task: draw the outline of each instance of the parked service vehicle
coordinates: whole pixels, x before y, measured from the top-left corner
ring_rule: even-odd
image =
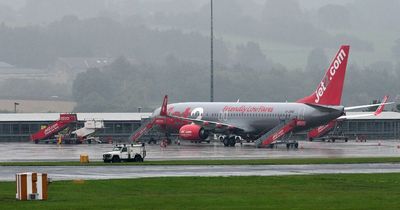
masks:
[[[124,144],[119,144],[121,145],[115,145],[112,150],[112,151],[104,153],[103,156],[103,161],[106,162],[119,162],[123,161],[132,162],[143,162],[144,159],[146,155],[145,144],[132,144],[128,145]]]

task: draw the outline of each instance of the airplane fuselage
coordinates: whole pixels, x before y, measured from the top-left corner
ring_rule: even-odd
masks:
[[[147,131],[155,125],[166,131],[166,135],[173,133],[178,133],[181,138],[186,140],[195,141],[198,139],[206,140],[210,134],[222,134],[222,139],[225,146],[234,146],[238,135],[245,139],[256,140],[256,146],[264,146],[269,145],[278,139],[291,132],[296,132],[323,125],[343,115],[344,115],[344,107],[340,105],[342,95],[343,87],[350,47],[349,45],[342,45],[339,49],[316,89],[309,95],[290,103],[236,102],[191,102],[168,104],[168,95],[165,96],[161,107],[154,111],[152,119],[131,136],[131,140],[135,141]]]
[[[295,131],[305,130],[328,122],[335,119],[343,114],[343,106],[329,106],[329,111],[323,109],[319,109],[309,105],[301,103],[274,103],[232,102],[190,102],[186,103],[176,103],[168,105],[167,110],[169,115],[193,119],[216,122],[223,124],[228,124],[236,127],[243,128],[244,132],[235,134],[245,136],[255,135],[269,131],[278,125],[283,121],[287,121],[293,119],[301,120],[305,122],[304,126],[296,127]],[[170,119],[170,120],[164,128],[168,133],[177,133],[182,126],[189,123],[182,120]],[[153,117],[157,117],[160,112],[160,107],[153,112]]]

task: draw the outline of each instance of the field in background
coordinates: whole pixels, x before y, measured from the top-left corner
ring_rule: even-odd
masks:
[[[76,106],[76,102],[66,101],[44,100],[0,100],[0,110],[4,111],[13,112],[14,112],[14,103],[16,102],[20,104],[18,105],[17,106],[17,112],[20,113],[35,113],[40,112],[38,113],[49,112],[72,112],[75,106]]]
[[[304,46],[300,46],[288,43],[268,40],[261,37],[259,38],[242,36],[238,35],[216,32],[216,37],[235,45],[245,43],[249,41],[253,41],[259,44],[266,57],[272,61],[282,64],[290,70],[298,68],[304,69],[307,62],[307,58],[313,47]],[[379,61],[383,61],[398,62],[392,53],[392,47],[394,46],[395,42],[400,36],[400,32],[389,31],[381,32],[368,32],[352,31],[330,31],[331,34],[336,34],[345,33],[356,37],[362,40],[365,40],[372,43],[374,50],[372,51],[360,51],[356,49],[351,49],[351,58],[349,61],[350,64],[356,64],[362,67],[370,65],[372,63]],[[339,48],[340,44],[334,48],[328,48],[321,46],[325,51],[329,63]],[[205,35],[209,32],[201,32]],[[340,43],[344,45],[349,43]]]

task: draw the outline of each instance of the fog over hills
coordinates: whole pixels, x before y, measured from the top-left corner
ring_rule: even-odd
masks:
[[[75,111],[135,111],[139,106],[148,111],[159,105],[163,94],[169,94],[172,101],[209,101],[210,36],[210,0],[0,0],[0,87],[7,90],[0,93],[0,99],[59,100],[76,101]],[[400,18],[400,2],[396,0],[379,1],[375,0],[342,0],[338,1],[318,0],[299,1],[295,0],[276,1],[272,0],[214,0],[215,64],[215,97],[217,101],[236,101],[238,97],[243,101],[293,101],[314,91],[330,61],[341,44],[351,44],[351,49],[343,99],[344,104],[352,105],[368,103],[388,93],[395,98],[399,93],[400,28],[397,23]]]

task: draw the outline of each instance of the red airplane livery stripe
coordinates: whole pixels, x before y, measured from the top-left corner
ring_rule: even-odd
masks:
[[[222,111],[225,112],[260,112],[268,113],[273,112],[273,107],[263,106],[247,106],[241,105],[243,106],[225,106]]]

